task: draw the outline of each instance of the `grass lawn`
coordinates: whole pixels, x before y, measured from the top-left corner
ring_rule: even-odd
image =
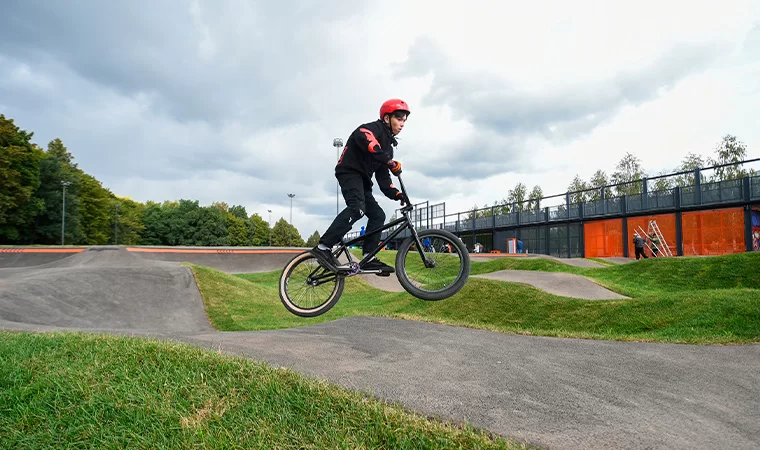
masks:
[[[188,345],[145,339],[81,333],[27,333],[0,331],[0,448],[393,448],[424,449],[469,448],[523,448],[470,427],[429,419],[376,399],[266,364],[224,355]],[[543,258],[473,261],[472,274],[505,269],[559,271],[583,275],[633,299],[627,300],[589,301],[554,296],[528,286],[474,278],[456,295],[444,301],[426,302],[406,294],[378,291],[357,277],[348,279],[343,297],[329,313],[311,320],[293,316],[281,305],[277,291],[279,272],[231,275],[206,267],[191,265],[212,323],[220,330],[258,330],[300,326],[357,315],[385,316],[533,335],[704,344],[735,344],[760,342],[760,253],[706,258],[650,259],[630,264],[594,269],[580,268]],[[393,263],[395,252],[380,252],[386,262]]]
[[[282,369],[189,346],[152,340],[76,333],[35,334],[0,331],[0,448],[191,448],[218,449],[241,448],[377,448],[432,449],[454,448],[493,449],[523,448],[470,427],[436,421],[405,411],[399,407]]]
[[[546,258],[504,258],[488,261],[473,261],[471,274],[486,273],[504,269],[558,271],[580,274],[633,299],[627,300],[581,300],[555,296],[528,286],[474,278],[456,295],[443,301],[427,302],[415,298],[406,293],[390,293],[374,289],[357,277],[347,279],[344,294],[336,306],[324,315],[309,319],[299,318],[286,311],[280,302],[277,290],[279,272],[254,274],[230,275],[206,267],[192,266],[211,321],[217,329],[229,331],[256,330],[302,326],[357,315],[385,316],[525,334],[600,339],[705,344],[732,344],[760,342],[760,254],[743,253],[735,255],[704,258],[664,258],[594,269],[574,267]],[[390,264],[395,259],[395,252],[381,252],[380,257]]]

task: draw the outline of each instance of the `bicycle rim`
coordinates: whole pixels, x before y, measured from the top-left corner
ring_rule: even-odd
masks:
[[[417,249],[416,241],[411,238],[404,241],[398,251],[396,263],[397,277],[405,290],[416,297],[426,300],[439,300],[447,298],[457,293],[464,285],[469,277],[470,263],[469,255],[463,243],[453,234],[444,230],[423,230],[418,233],[421,242],[426,239],[430,239],[430,247],[425,249],[425,257],[429,260],[431,267],[426,266]]]
[[[286,265],[281,276],[279,290],[282,303],[291,313],[303,317],[312,317],[323,314],[333,307],[340,297],[344,287],[344,277],[339,276],[320,266],[315,257],[308,252],[299,255],[294,258]]]

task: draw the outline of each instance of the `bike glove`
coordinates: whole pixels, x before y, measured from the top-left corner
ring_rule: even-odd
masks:
[[[396,200],[401,202],[401,206],[406,206],[404,205],[409,204],[409,199],[400,191],[399,190],[396,194]]]
[[[393,160],[388,163],[388,165],[392,173],[397,176],[401,174],[402,172],[402,166],[401,162],[396,160]]]

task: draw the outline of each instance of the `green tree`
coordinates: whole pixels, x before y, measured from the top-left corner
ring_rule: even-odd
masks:
[[[319,243],[320,237],[321,237],[318,231],[315,231],[308,239],[306,242],[305,246],[308,247],[314,247],[318,245]]]
[[[513,208],[518,211],[523,211],[527,210],[527,206],[526,201],[528,197],[527,186],[521,182],[518,182],[513,189],[508,191],[507,202],[513,205]]]
[[[617,163],[616,170],[612,176],[612,184],[622,184],[614,188],[618,196],[640,194],[642,191],[642,184],[635,181],[641,179],[647,176],[646,172],[642,168],[640,159],[629,152]]]
[[[512,210],[511,205],[506,198],[502,198],[502,199],[494,202],[494,213],[497,215],[504,215],[509,214]]]
[[[680,164],[675,170],[677,172],[690,172],[685,174],[676,176],[674,181],[675,185],[682,187],[695,185],[694,172],[697,169],[703,168],[711,164],[709,160],[705,160],[702,156],[689,152],[684,158]]]
[[[199,208],[191,213],[189,223],[192,234],[189,242],[183,245],[210,246],[227,246],[231,245],[231,240],[228,233],[226,213],[213,205]]]
[[[229,235],[229,245],[236,246],[247,246],[256,245],[256,234],[257,225],[248,216],[245,207],[241,205],[233,205],[230,208],[226,202],[214,202],[213,205],[226,214],[227,222],[227,228]]]
[[[65,192],[65,242],[72,244],[82,244],[85,240],[85,235],[81,226],[81,215],[83,179],[83,174],[73,162],[73,157],[59,138],[48,143],[48,148],[40,164],[40,186],[35,194],[44,204],[44,213],[37,217],[33,233],[35,242],[43,244],[61,243],[61,228],[64,212],[63,188],[62,183],[68,183]]]
[[[143,216],[145,205],[134,201],[127,197],[116,197],[112,200],[114,208],[114,225],[118,225],[118,242],[121,245],[135,245],[140,243],[142,234],[145,230],[145,226],[143,222]],[[118,203],[118,224],[116,222],[116,206]],[[117,238],[114,234],[114,240]]]
[[[474,215],[477,218],[492,217],[492,210],[488,203],[487,203],[480,209],[476,203],[471,210],[470,210],[466,216],[464,216],[462,220],[472,220]]]
[[[143,229],[140,233],[140,244],[145,245],[170,245],[165,238],[169,233],[168,221],[162,204],[154,201],[147,201],[143,208],[142,217]]]
[[[147,202],[144,211],[143,220],[145,227],[142,239],[143,245],[165,245],[169,246],[184,245],[194,245],[194,228],[200,207],[197,201],[182,199],[178,201],[166,201],[159,203],[151,201]]]
[[[529,200],[528,205],[528,210],[536,210],[540,209],[540,200],[543,196],[543,192],[541,187],[539,185],[535,185],[532,189],[528,197]]]
[[[229,241],[229,245],[234,246],[246,246],[250,245],[251,239],[249,236],[249,228],[247,225],[247,218],[241,218],[233,214],[229,211],[225,212],[226,218],[226,225]]]
[[[487,202],[482,208],[478,209],[476,218],[480,218],[491,217],[493,212],[491,208]]]
[[[669,178],[657,178],[649,188],[649,192],[664,191],[675,187],[675,179],[667,177]],[[665,170],[661,170],[657,175],[658,176],[666,175],[670,171]]]
[[[588,196],[588,192],[585,192],[589,189],[589,185],[576,174],[571,183],[567,189],[570,194],[570,204],[576,204],[581,203],[586,201]]]
[[[255,213],[249,217],[249,223],[253,232],[252,245],[257,246],[270,246],[270,229],[269,224],[257,213]]]
[[[229,212],[235,216],[242,219],[247,219],[248,217],[245,206],[240,205],[234,205],[228,209]]]
[[[34,196],[40,184],[40,163],[44,156],[43,151],[30,142],[33,134],[21,129],[15,125],[13,119],[8,119],[0,113],[0,243],[11,243],[32,242],[31,231],[36,218],[44,212],[44,203]]]
[[[603,170],[599,169],[592,176],[588,183],[589,189],[594,189],[587,194],[587,201],[595,201],[601,198],[602,187],[604,187],[605,198],[609,198],[612,194],[611,188],[603,186],[608,186],[610,182],[607,175]]]
[[[212,245],[204,243],[213,240],[219,233],[219,222],[224,223],[224,219],[223,212],[218,208],[214,206],[207,207],[210,214],[202,218],[202,208],[197,200],[180,199],[176,208],[173,207],[169,209],[169,239],[177,245],[191,246],[198,245]],[[201,223],[206,219],[209,229],[201,229]],[[226,235],[226,226],[224,234]]]
[[[113,225],[115,221],[115,197],[111,191],[103,187],[101,183],[89,174],[81,173],[78,178],[79,182],[78,192],[81,200],[80,207],[80,219],[82,235],[82,244],[101,245],[113,242]]]
[[[286,247],[291,245],[291,232],[292,234],[292,246],[297,247],[303,247],[305,244],[298,231],[295,227],[290,224],[283,218],[280,218],[276,223],[272,229],[272,236],[273,246],[281,246]]]
[[[726,134],[716,148],[716,159],[714,162],[715,165],[721,165],[741,162],[746,159],[747,152],[746,145],[740,141],[734,135]],[[715,168],[715,173],[716,181],[737,179],[746,176],[749,172],[745,170],[739,165],[733,165],[731,166]]]

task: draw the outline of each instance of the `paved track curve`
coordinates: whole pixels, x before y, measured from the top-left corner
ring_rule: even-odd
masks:
[[[176,263],[119,248],[99,247],[33,266],[0,269],[0,328],[23,330],[79,330],[155,337],[186,342],[260,360],[325,379],[348,388],[371,392],[384,399],[445,420],[462,421],[540,446],[563,449],[614,448],[760,448],[760,345],[728,346],[703,346],[618,342],[522,336],[434,324],[370,317],[357,317],[285,330],[240,333],[216,332],[210,327],[189,269]],[[199,254],[187,254],[183,259],[203,264]],[[260,252],[249,257],[267,259]],[[293,254],[276,256],[287,261]]]

